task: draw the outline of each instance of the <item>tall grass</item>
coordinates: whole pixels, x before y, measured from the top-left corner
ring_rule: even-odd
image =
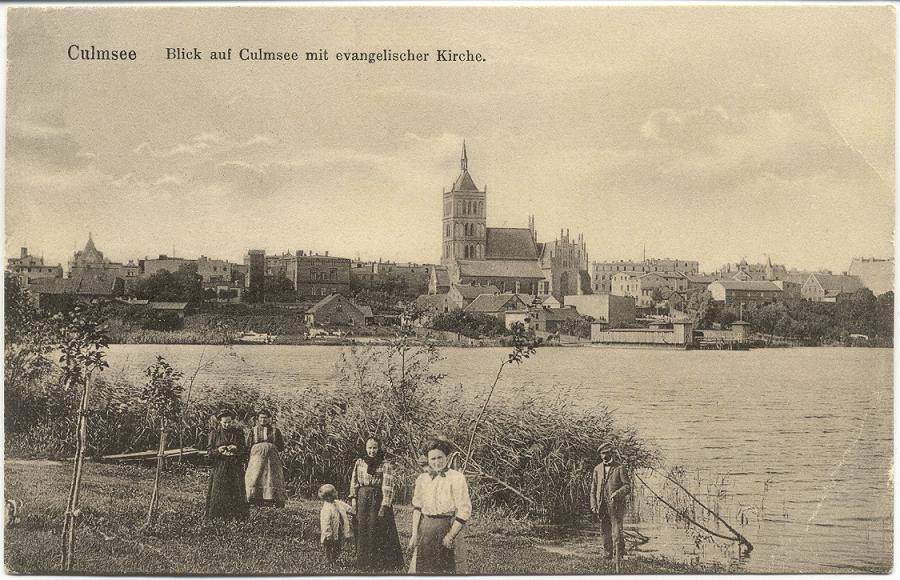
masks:
[[[401,476],[400,499],[407,498],[420,468],[417,461],[423,441],[439,435],[455,443],[463,456],[481,405],[463,394],[461,387],[450,387],[431,369],[440,356],[433,347],[416,346],[400,341],[389,347],[352,347],[343,354],[338,364],[339,386],[325,390],[313,387],[287,395],[267,393],[255,388],[222,383],[194,392],[182,422],[184,443],[204,449],[216,412],[225,407],[234,411],[239,424],[250,427],[259,408],[271,409],[287,443],[283,455],[290,492],[311,497],[322,483],[329,482],[346,492],[352,465],[361,452],[368,435],[380,435]],[[571,519],[586,510],[591,471],[598,461],[595,450],[602,440],[613,440],[627,463],[636,468],[655,464],[659,454],[632,430],[618,425],[607,409],[582,410],[561,397],[557,400],[525,399],[514,402],[495,401],[490,403],[476,433],[474,449],[467,471],[473,499],[480,509],[497,509],[514,516],[533,516],[557,521]],[[140,386],[115,376],[96,379],[90,401],[88,453],[97,455],[154,449],[160,435],[148,420],[146,407],[139,401]],[[72,428],[60,421],[63,409],[51,409],[51,399],[43,398],[34,407],[30,420],[7,430],[7,453],[64,456],[74,451],[69,441]],[[167,440],[178,441],[178,425],[170,425]],[[540,355],[522,364],[540,366]]]

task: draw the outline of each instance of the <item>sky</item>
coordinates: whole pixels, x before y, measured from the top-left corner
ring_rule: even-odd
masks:
[[[389,7],[212,7],[18,8],[9,10],[5,200],[6,254],[17,255],[22,245],[51,263],[66,263],[91,233],[98,249],[115,262],[167,254],[216,257],[239,262],[250,247],[274,253],[304,249],[361,259],[438,262],[441,248],[441,194],[458,176],[461,145],[465,139],[470,173],[479,187],[486,186],[488,227],[525,227],[534,214],[539,241],[555,240],[562,228],[584,236],[591,260],[638,259],[643,255],[698,260],[706,272],[743,258],[807,269],[846,270],[853,256],[893,256],[895,173],[895,14],[892,6],[593,6]],[[337,62],[337,51],[428,51],[428,63]],[[136,50],[135,62],[72,61],[66,56],[70,46]],[[245,62],[236,57],[241,48],[300,52],[297,62]],[[434,62],[438,48],[481,53],[485,62]],[[165,60],[167,47],[199,48],[203,61]],[[232,61],[209,61],[208,51],[233,49]],[[304,52],[328,49],[329,61],[306,62]]]

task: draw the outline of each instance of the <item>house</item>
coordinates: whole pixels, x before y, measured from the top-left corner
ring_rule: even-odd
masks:
[[[576,308],[572,307],[565,307],[563,308],[536,308],[531,311],[531,326],[534,330],[551,333],[559,332],[565,321],[577,319],[580,315]]]
[[[104,257],[104,253],[97,249],[93,241],[91,232],[89,234],[88,240],[84,249],[75,252],[73,257],[69,262],[69,277],[73,278],[84,273],[94,273],[99,272],[108,276],[120,277],[124,280],[136,280],[141,266],[131,261],[126,264],[111,261]]]
[[[565,305],[575,307],[580,315],[590,316],[600,323],[604,324],[609,328],[617,328],[634,323],[636,317],[635,302],[631,296],[616,296],[606,292],[587,295],[565,296]]]
[[[534,305],[539,306],[543,308],[560,308],[562,305],[554,296],[550,295],[545,295],[541,296],[536,296],[534,300]]]
[[[783,289],[771,281],[757,281],[719,280],[708,285],[708,290],[715,301],[722,302],[726,305],[753,304],[763,304],[770,303],[782,296]]]
[[[241,282],[205,282],[203,286],[205,297],[212,301],[220,303],[239,303],[244,293],[245,288]]]
[[[594,292],[604,292],[609,293],[611,289],[611,279],[616,273],[625,272],[637,275],[649,272],[679,272],[691,276],[699,275],[699,261],[664,258],[646,258],[642,261],[623,260],[603,262],[592,262],[591,267],[591,282]]]
[[[465,309],[470,304],[479,296],[483,294],[497,294],[501,292],[496,286],[488,285],[452,284],[447,294],[447,299],[451,308]]]
[[[304,315],[304,321],[308,326],[317,325],[364,326],[374,317],[371,308],[367,306],[357,306],[341,294],[335,293],[324,298],[311,307]]]
[[[22,285],[27,287],[33,280],[44,278],[63,278],[63,270],[61,265],[52,266],[44,263],[43,257],[38,257],[30,255],[26,247],[20,248],[20,256],[16,258],[8,258],[7,270],[17,275]]]
[[[188,306],[188,302],[157,302],[149,301],[146,306],[149,310],[164,314],[174,314],[178,318],[184,320]]]
[[[479,296],[463,310],[471,313],[491,315],[502,321],[507,328],[511,327],[514,322],[528,322],[529,305],[517,294],[507,293],[505,294],[483,294]]]
[[[716,275],[698,274],[693,275],[688,275],[688,290],[691,291],[698,290],[705,291],[711,283],[720,279],[720,277]]]
[[[843,299],[853,294],[858,290],[864,288],[862,280],[856,276],[812,273],[800,289],[800,298],[816,302],[829,302],[833,303]]]
[[[450,311],[454,307],[448,298],[448,293],[443,294],[425,294],[418,296],[415,302],[422,310],[429,311],[435,313],[445,313]]]
[[[428,294],[444,294],[448,292],[450,288],[450,280],[447,266],[435,265],[431,265],[429,268],[429,279]]]
[[[125,283],[123,279],[103,270],[77,272],[74,277],[66,278],[46,278],[34,280],[29,289],[35,297],[37,306],[43,310],[57,311],[64,309],[74,301],[90,303],[99,300],[112,300],[124,294]]]
[[[636,274],[623,272],[613,275],[611,283],[611,294],[619,296],[630,296],[634,298],[636,306],[642,308],[654,307],[654,296],[668,295],[667,289],[673,291],[682,292],[687,290],[689,283],[688,277],[684,274],[679,272],[651,272]]]

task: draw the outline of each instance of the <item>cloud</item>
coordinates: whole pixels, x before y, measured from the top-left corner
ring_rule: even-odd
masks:
[[[255,165],[238,161],[228,161],[216,165],[216,178],[230,191],[241,198],[254,198],[265,197],[271,194],[287,181],[287,174],[290,169],[282,164],[274,164]]]
[[[92,161],[94,154],[81,153],[81,147],[69,129],[63,125],[61,119],[43,120],[31,120],[21,119],[10,122],[8,130],[7,153],[11,159],[26,159],[29,163],[38,164],[47,168],[73,168],[85,166]]]

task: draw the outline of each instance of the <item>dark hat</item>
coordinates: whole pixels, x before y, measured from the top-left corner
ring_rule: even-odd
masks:
[[[221,419],[224,417],[230,417],[235,418],[236,416],[234,412],[228,409],[221,409],[216,416],[217,419]]]
[[[611,442],[607,441],[604,441],[597,449],[598,452],[609,451],[615,451],[615,447],[614,446]]]

